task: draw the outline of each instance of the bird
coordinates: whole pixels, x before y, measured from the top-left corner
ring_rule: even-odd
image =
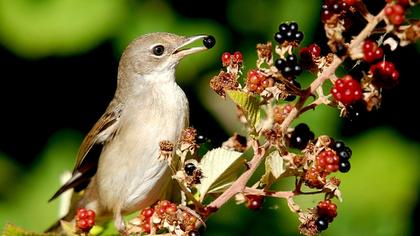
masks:
[[[71,188],[77,192],[83,191],[82,196],[70,209],[68,214],[61,219],[74,220],[76,208],[83,208],[93,209],[98,217],[113,219],[116,229],[121,233],[125,231],[124,215],[144,208],[151,205],[164,197],[171,181],[171,176],[167,162],[159,160],[159,143],[164,140],[176,144],[183,129],[189,125],[189,112],[188,99],[183,91],[176,82],[175,77],[176,65],[186,56],[212,48],[215,43],[214,37],[210,35],[180,36],[175,34],[163,32],[144,34],[132,41],[123,52],[118,65],[117,84],[114,96],[103,114],[85,137],[80,146],[71,178],[54,194],[50,201],[56,198]],[[203,39],[203,46],[189,47],[193,42]],[[46,231],[54,231],[55,226]]]

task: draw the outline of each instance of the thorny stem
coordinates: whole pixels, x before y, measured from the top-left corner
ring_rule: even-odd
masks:
[[[237,193],[246,192],[260,193],[261,190],[247,188],[246,185],[248,181],[262,161],[269,146],[267,143],[260,147],[258,141],[254,139],[254,155],[249,164],[249,168],[222,194],[206,207],[218,209]],[[342,63],[347,56],[340,58],[335,55],[333,60],[327,68],[313,81],[308,89],[306,89],[292,110],[281,124],[281,132],[285,134],[292,121],[298,117],[307,99],[314,94],[317,89],[328,79],[333,76],[336,70]],[[363,41],[370,35],[378,23],[385,18],[383,9],[379,14],[373,17],[369,17],[368,23],[356,38],[352,40],[348,48],[349,52],[360,46]],[[292,198],[294,196],[302,193],[299,188],[294,191],[278,192],[274,192],[271,196],[285,198],[288,200],[289,205],[294,205]],[[263,192],[266,197],[268,192]],[[299,208],[294,210],[299,211]]]

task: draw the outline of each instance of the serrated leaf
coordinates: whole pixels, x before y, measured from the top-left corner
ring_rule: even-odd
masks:
[[[277,151],[273,151],[265,160],[265,174],[261,177],[261,181],[263,184],[270,185],[276,180],[283,174],[286,172],[286,168],[284,166],[284,161],[279,152]]]
[[[248,94],[247,93],[235,90],[229,90],[227,91],[226,91],[228,95],[235,104],[242,108],[245,113],[248,123],[251,127],[255,127],[256,123],[259,122],[260,116],[259,107],[259,103],[258,98],[252,95]]]
[[[39,233],[29,232],[23,229],[12,224],[7,224],[4,229],[2,233],[2,236],[55,236],[58,234],[48,233]]]
[[[203,200],[207,193],[214,193],[222,191],[229,187],[239,173],[244,162],[244,158],[242,158],[242,153],[234,151],[221,148],[217,148],[207,152],[200,162],[201,167],[203,176],[199,185],[197,185],[197,189],[200,194],[200,201],[204,201]]]

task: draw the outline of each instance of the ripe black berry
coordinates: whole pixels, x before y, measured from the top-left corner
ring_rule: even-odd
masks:
[[[318,231],[322,231],[327,229],[328,228],[329,220],[325,217],[319,217],[315,222],[316,226]]]
[[[192,163],[188,163],[184,166],[184,170],[187,175],[192,176],[195,170],[196,170],[196,166]]]
[[[293,32],[296,32],[298,29],[298,24],[296,22],[293,22],[289,23],[289,30]]]
[[[283,34],[279,32],[277,32],[276,34],[275,32],[274,38],[277,43],[282,44],[286,39],[285,34]]]
[[[314,133],[310,131],[309,127],[306,124],[302,123],[295,127],[295,129],[290,137],[290,141],[289,145],[294,148],[301,149],[301,150],[304,149],[309,141],[314,139]]]
[[[284,59],[278,59],[275,61],[275,65],[278,70],[282,71],[285,67],[287,63],[286,62]]]
[[[345,173],[349,171],[351,167],[350,162],[347,160],[341,160],[340,158],[339,167],[339,171],[343,173]]]
[[[295,75],[300,75],[302,72],[303,71],[301,66],[299,65],[295,65],[293,69],[294,76]]]
[[[190,232],[189,230],[188,236],[200,236],[200,233],[199,232],[195,230],[191,230]]]
[[[282,75],[285,77],[291,77],[293,75],[293,71],[294,71],[292,67],[290,66],[285,66],[282,71]]]
[[[294,34],[294,39],[299,42],[303,40],[304,36],[303,32],[299,31]]]
[[[345,144],[341,141],[337,141],[333,144],[332,149],[338,153],[339,152],[345,148]]]
[[[345,150],[342,150],[337,153],[341,161],[342,159],[343,161],[346,160],[350,159],[351,155],[352,154],[348,152],[344,149]]]
[[[347,106],[347,110],[346,117],[351,122],[359,120],[367,111],[365,103],[362,101],[357,101]]]
[[[203,43],[205,47],[209,49],[210,48],[211,48],[215,45],[216,41],[214,37],[212,35],[208,35],[207,37],[203,39]]]
[[[279,31],[281,34],[285,34],[288,30],[289,32],[289,26],[285,23],[283,23],[279,25]]]
[[[288,63],[296,63],[297,61],[297,57],[295,55],[291,54],[287,56],[286,59]]]

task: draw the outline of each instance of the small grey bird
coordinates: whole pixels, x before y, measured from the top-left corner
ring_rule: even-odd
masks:
[[[150,33],[135,39],[125,50],[119,62],[117,87],[114,97],[105,112],[86,136],[81,144],[72,176],[55,194],[50,200],[54,199],[67,190],[72,188],[76,191],[84,190],[83,196],[64,219],[73,220],[76,208],[83,207],[94,210],[99,217],[113,217],[116,228],[123,233],[125,228],[123,215],[149,206],[164,196],[171,179],[168,164],[164,161],[158,160],[159,154],[159,142],[165,140],[176,143],[180,136],[183,129],[188,126],[189,114],[188,100],[182,89],[175,83],[175,69],[180,60],[186,56],[213,47],[215,42],[214,37],[205,35],[186,37],[168,33]],[[185,48],[190,44],[202,38],[205,46]]]

